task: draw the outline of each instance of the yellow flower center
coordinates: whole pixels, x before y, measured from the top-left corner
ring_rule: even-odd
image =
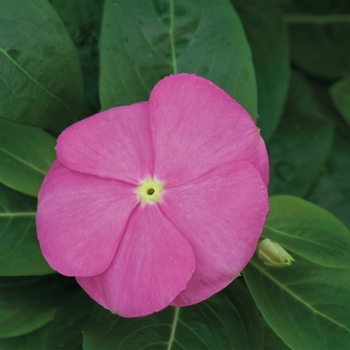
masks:
[[[137,193],[141,202],[145,203],[148,202],[156,202],[160,200],[162,191],[163,191],[163,185],[162,183],[152,179],[148,178],[147,177],[137,188]]]

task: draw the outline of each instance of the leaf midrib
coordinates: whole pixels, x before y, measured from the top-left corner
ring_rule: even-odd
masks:
[[[318,315],[331,322],[348,331],[350,331],[350,329],[348,328],[344,325],[335,320],[320,312],[314,308],[309,304],[294,293],[283,284],[279,282],[279,281],[269,274],[258,264],[253,260],[251,260],[250,263],[252,265],[262,274],[267,278],[269,279],[284,291],[288,294],[293,297],[307,308],[317,315]]]
[[[175,307],[175,309],[173,321],[171,328],[171,330],[168,347],[167,350],[171,350],[173,342],[174,342],[176,330],[179,319],[180,308],[179,307]]]
[[[310,15],[299,14],[295,15],[288,15],[284,17],[285,22],[288,24],[329,24],[346,23],[350,23],[350,15],[348,14],[323,15]]]
[[[312,243],[314,245],[318,246],[322,248],[329,248],[329,246],[321,244],[321,243],[314,241],[311,240],[304,237],[298,236],[294,236],[289,233],[288,232],[279,230],[265,225],[264,228],[269,230],[280,235],[289,237],[293,239],[303,241],[308,243]],[[306,228],[308,227],[302,226],[298,227],[299,228]],[[319,231],[323,232],[320,228]],[[266,235],[262,234],[263,237],[266,237],[264,236]],[[315,228],[311,227],[309,227],[313,229]]]
[[[29,216],[31,217],[36,215],[36,212],[17,212],[13,213],[9,212],[1,212],[0,214],[0,218],[7,217],[5,218],[20,217],[25,217]]]
[[[7,51],[1,48],[0,47],[0,52],[20,71],[31,81],[36,85],[43,91],[56,100],[66,109],[70,112],[69,113],[73,115],[73,112],[68,105],[63,102],[60,98],[47,89],[31,75],[19,64],[14,60],[12,58],[7,52]]]
[[[174,4],[173,0],[170,0],[170,25],[169,32],[171,48],[172,59],[173,69],[173,73],[176,74],[177,74],[177,63],[175,50],[174,33]]]
[[[44,175],[47,173],[43,170],[37,167],[23,159],[19,157],[5,149],[1,147],[0,148],[0,152],[2,152],[8,155],[16,160],[21,163]]]

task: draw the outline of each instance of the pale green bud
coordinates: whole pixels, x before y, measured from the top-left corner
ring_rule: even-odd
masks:
[[[269,239],[263,239],[259,244],[257,250],[258,258],[263,261],[265,265],[279,267],[288,266],[292,264],[292,261],[295,261],[291,255],[287,253],[285,249],[278,244],[273,242]]]

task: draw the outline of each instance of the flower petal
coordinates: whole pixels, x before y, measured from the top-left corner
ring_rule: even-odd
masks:
[[[190,305],[208,298],[228,285],[233,279],[237,277],[248,262],[256,249],[256,245],[262,231],[268,209],[267,194],[267,189],[256,169],[248,161],[236,161],[221,166],[205,174],[193,181],[185,185],[165,190],[160,208],[164,214],[183,234],[190,243],[196,257],[196,268],[187,287],[174,301],[171,305],[180,306]]]
[[[72,171],[56,160],[47,174],[40,191],[38,209],[36,219],[38,237],[43,254],[51,267],[62,274],[70,276],[92,276],[103,272],[110,265],[131,213],[139,200],[134,192],[134,186],[119,181],[105,179]]]
[[[139,205],[131,216],[127,229],[118,249],[115,257],[109,268],[101,275],[89,278],[77,278],[78,282],[91,297],[104,307],[124,317],[135,317],[144,316],[160,310],[169,305],[172,301],[186,286],[195,267],[195,262],[193,252],[188,242],[182,235],[163,215],[156,204],[148,204],[144,206]]]
[[[179,74],[162,79],[152,90],[149,103],[149,115],[155,154],[155,177],[161,180],[167,181],[168,187],[183,184],[197,177],[218,166],[234,160],[249,160],[259,172],[266,186],[268,182],[268,159],[264,142],[260,136],[259,130],[247,112],[225,92],[209,81],[201,77],[187,74]]]
[[[127,106],[113,108],[99,113],[74,124],[62,132],[57,141],[56,151],[59,159],[62,163],[72,170],[107,178],[125,181],[130,183],[137,184],[147,176],[153,176],[153,149],[149,126],[148,115],[148,101]]]

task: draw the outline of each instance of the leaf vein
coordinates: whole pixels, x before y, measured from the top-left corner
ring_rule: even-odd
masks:
[[[0,48],[0,52],[20,71],[31,81],[36,85],[43,91],[63,105],[69,112],[73,115],[72,111],[67,104],[66,104],[57,96],[47,89],[31,75],[20,65],[8,55],[8,53],[4,50]]]
[[[350,331],[350,328],[349,328],[319,311],[314,308],[300,297],[294,293],[288,288],[272,276],[266,272],[267,271],[260,266],[255,261],[251,260],[250,263],[258,270],[259,270],[262,275],[266,275],[264,276],[269,279],[282,289],[280,290],[285,292],[293,297],[307,308],[311,310],[314,314],[315,318],[316,314],[331,322],[348,331]]]
[[[1,147],[0,146],[0,151],[10,156],[15,159],[21,163],[22,163],[36,171],[44,175],[47,173],[43,170],[39,168],[28,162],[5,149]]]

